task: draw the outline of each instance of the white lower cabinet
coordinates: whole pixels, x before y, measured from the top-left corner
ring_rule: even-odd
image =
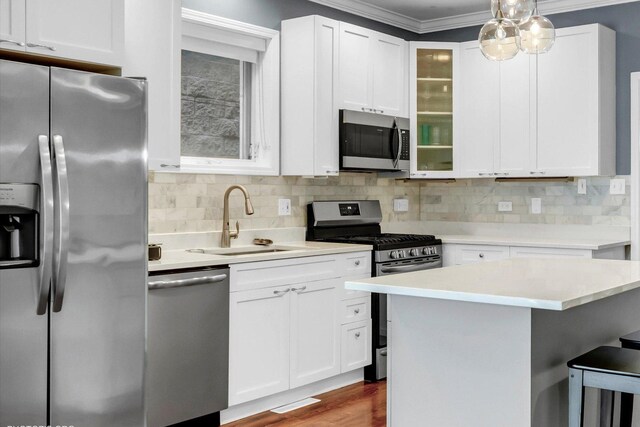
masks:
[[[621,260],[625,259],[625,250],[624,246],[619,246],[596,250],[589,249],[559,248],[524,246],[479,245],[470,244],[443,244],[443,266],[461,265],[479,262],[513,258],[565,258],[610,259],[617,259]]]
[[[342,326],[342,359],[341,363],[342,367],[342,373],[371,364],[371,329],[372,325],[371,319],[346,324]]]
[[[344,281],[350,272],[370,271],[370,252],[308,257],[231,265],[230,270],[230,329],[229,406],[237,405],[335,376],[370,364],[371,329],[370,300],[356,293],[354,298],[345,298]]]

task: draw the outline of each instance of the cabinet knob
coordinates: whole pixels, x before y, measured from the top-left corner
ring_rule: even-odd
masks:
[[[361,309],[358,308],[354,309],[354,314],[359,314],[360,310]]]
[[[484,254],[482,253],[480,253],[479,256],[479,258],[484,258]]]
[[[357,266],[359,266],[361,262],[360,260],[355,260],[354,264]]]
[[[360,332],[356,332],[355,335],[356,338],[359,338],[360,336]]]

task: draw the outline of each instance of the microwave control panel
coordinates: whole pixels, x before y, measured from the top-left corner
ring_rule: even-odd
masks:
[[[401,151],[400,156],[400,160],[409,160],[410,158],[410,153],[409,130],[403,129],[400,130]]]

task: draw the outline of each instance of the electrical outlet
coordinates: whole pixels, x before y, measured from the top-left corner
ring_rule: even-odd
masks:
[[[583,195],[587,193],[586,186],[586,179],[578,179],[577,184],[577,193]]]
[[[501,212],[511,212],[512,210],[512,202],[510,201],[500,201],[502,202],[498,202],[498,211]]]
[[[278,214],[281,216],[286,216],[291,215],[291,200],[289,199],[278,199]]]
[[[531,201],[531,213],[534,214],[541,214],[541,210],[542,206],[541,202],[541,198],[532,198]]]
[[[408,199],[394,199],[394,212],[407,212],[409,209],[409,203]]]
[[[625,187],[626,183],[624,179],[611,179],[610,182],[610,194],[615,195],[624,195],[625,193]]]

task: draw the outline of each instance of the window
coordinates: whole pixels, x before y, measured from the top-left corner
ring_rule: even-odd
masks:
[[[192,172],[231,173],[277,175],[279,171],[279,44],[278,32],[190,10],[183,9],[181,68],[181,170]]]

